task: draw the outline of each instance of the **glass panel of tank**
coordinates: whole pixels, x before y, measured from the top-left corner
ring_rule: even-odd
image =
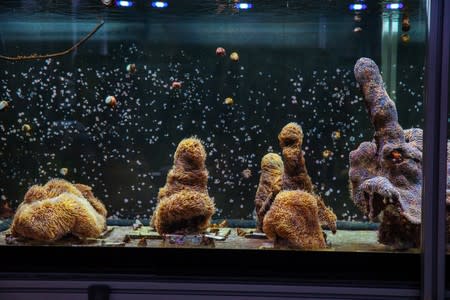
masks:
[[[447,75],[448,77],[447,94],[448,92],[447,113],[447,174],[446,197],[446,255],[446,270],[448,270],[448,266],[449,262],[447,257],[449,257],[450,251],[449,236],[450,238],[450,102],[450,68]],[[450,275],[448,271],[446,271],[445,278],[449,278]],[[449,290],[450,286],[446,280],[446,289]]]
[[[447,116],[447,177],[446,200],[447,216],[446,220],[447,228],[447,254],[449,254],[450,252],[449,244],[450,228],[450,103],[447,103],[448,107]],[[448,83],[447,87],[448,99],[450,102],[450,70],[448,70]]]
[[[181,247],[316,249],[387,251],[398,249],[416,251],[420,244],[423,104],[426,18],[424,1],[148,1],[65,1],[5,0],[0,3],[0,194],[2,206],[0,245],[40,244],[80,244],[104,246]]]

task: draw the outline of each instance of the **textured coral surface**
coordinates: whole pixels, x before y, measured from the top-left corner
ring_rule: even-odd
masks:
[[[174,164],[167,177],[166,185],[160,189],[158,196],[158,204],[153,215],[152,222],[156,229],[160,234],[169,233],[199,233],[207,228],[215,211],[215,207],[213,202],[208,195],[207,187],[208,173],[205,165],[206,153],[200,140],[193,138],[189,138],[181,141],[176,150],[174,157]]]
[[[326,225],[330,231],[334,234],[335,234],[337,230],[337,226],[336,224],[337,218],[335,214],[330,208],[326,206],[322,198],[319,196],[313,194],[313,195],[316,199],[318,208],[318,215],[319,221],[321,225]]]
[[[89,202],[99,214],[105,217],[107,216],[107,211],[104,205],[100,200],[95,197],[92,191],[92,187],[82,184],[75,184],[75,187],[82,193],[83,197],[89,201]]]
[[[276,196],[280,192],[282,185],[282,177],[284,169],[282,158],[278,154],[270,153],[264,156],[261,162],[261,174],[259,183],[255,198],[255,205],[257,217],[257,226],[259,230],[262,230],[263,224],[263,220],[265,215],[270,208]]]
[[[283,191],[276,196],[275,200],[270,209],[267,213],[264,220],[263,230],[270,239],[274,240],[274,245],[277,246],[307,249],[325,248],[326,244],[322,230],[318,221],[319,215],[317,201],[316,197],[304,191],[295,190]]]
[[[262,171],[255,202],[259,224],[268,237],[274,240],[276,246],[284,246],[298,248],[323,248],[327,245],[320,225],[327,225],[332,232],[336,233],[336,215],[326,206],[321,197],[315,194],[313,185],[307,171],[302,149],[303,135],[301,126],[296,123],[290,123],[283,127],[278,137],[283,157],[282,163],[277,154],[268,154],[264,157],[261,165]]]
[[[25,195],[24,200],[17,210],[12,223],[11,231],[14,236],[19,236],[31,239],[45,241],[55,241],[69,234],[72,234],[81,238],[96,237],[102,233],[106,228],[106,210],[104,206],[93,194],[89,186],[78,184],[74,185],[64,180],[58,179],[53,179],[43,186],[35,185],[30,188]]]
[[[325,205],[322,198],[314,193],[314,187],[311,179],[308,174],[302,149],[303,137],[303,132],[301,127],[299,124],[292,122],[283,127],[278,137],[283,156],[284,168],[282,190],[300,190],[305,191],[313,195],[317,200],[319,211],[319,222],[323,225],[327,225],[333,233],[336,232],[336,216],[330,208]]]
[[[308,175],[302,150],[303,134],[302,128],[296,123],[292,122],[283,127],[278,136],[280,146],[282,150],[283,160],[284,164],[283,185],[282,190],[292,190],[299,189],[312,193],[313,187],[311,179]]]
[[[371,121],[375,130],[373,141],[361,143],[358,148],[350,153],[350,167],[349,174],[353,201],[372,221],[382,215],[379,236],[379,242],[398,248],[419,247],[419,236],[421,217],[422,158],[422,130],[415,128],[404,131],[399,124],[395,103],[390,99],[384,88],[382,79],[377,65],[371,60],[367,58],[362,58],[357,61],[354,70],[355,76],[364,94],[364,100]]]

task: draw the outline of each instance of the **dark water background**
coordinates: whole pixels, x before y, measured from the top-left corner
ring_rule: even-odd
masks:
[[[221,1],[172,1],[166,10],[153,9],[143,0],[134,8],[105,8],[96,1],[43,1],[8,1],[0,3],[0,54],[11,55],[54,52],[68,48],[93,28],[101,17],[106,23],[95,36],[74,53],[58,59],[15,63],[0,61],[0,99],[10,101],[11,109],[0,112],[0,196],[16,206],[30,185],[61,177],[93,186],[96,195],[105,202],[111,215],[122,218],[148,217],[154,208],[158,189],[164,185],[176,146],[181,139],[195,135],[203,140],[208,153],[207,166],[210,173],[209,192],[216,202],[218,218],[252,218],[254,197],[259,179],[259,166],[262,156],[268,152],[280,152],[276,135],[287,122],[295,121],[302,125],[305,135],[304,148],[308,170],[319,191],[341,220],[358,220],[362,218],[349,197],[348,184],[348,154],[363,141],[370,140],[373,132],[353,75],[353,65],[360,56],[367,56],[381,64],[382,2],[366,1],[369,9],[361,14],[361,22],[355,21],[346,1],[253,1],[254,7],[248,11],[235,10],[233,3]],[[404,44],[398,39],[396,100],[400,123],[405,128],[423,125],[423,69],[425,57],[425,22],[421,1],[411,1],[407,6],[411,21],[411,42]],[[113,110],[103,102],[108,95],[115,95],[119,105]],[[228,50],[225,58],[216,57],[214,50],[220,46]],[[182,82],[182,90],[171,90],[169,86],[174,79]],[[136,63],[137,72],[130,75],[125,71],[128,63]],[[233,62],[227,57],[233,50],[239,53],[240,62]],[[24,134],[20,128],[26,123],[32,126],[32,134]],[[236,103],[232,106],[224,105],[225,97],[232,97]],[[253,175],[247,179],[240,172],[249,168]],[[331,135],[338,130],[342,138],[335,140]],[[61,167],[69,169],[66,177],[60,174]],[[322,153],[329,149],[333,154],[327,158]],[[354,27],[362,27],[362,32],[354,32]]]

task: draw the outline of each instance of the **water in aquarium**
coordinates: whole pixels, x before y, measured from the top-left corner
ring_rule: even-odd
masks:
[[[3,0],[0,5],[0,156],[1,245],[56,244],[98,246],[183,247],[313,249],[385,251],[396,249],[418,249],[420,242],[423,107],[427,17],[425,1],[294,1],[235,0],[151,1],[75,0],[71,1]]]

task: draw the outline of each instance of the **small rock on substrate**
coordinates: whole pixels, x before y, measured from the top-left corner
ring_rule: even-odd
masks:
[[[141,238],[143,239],[140,239],[137,245],[140,247],[145,247],[147,246],[147,242],[146,238]]]

